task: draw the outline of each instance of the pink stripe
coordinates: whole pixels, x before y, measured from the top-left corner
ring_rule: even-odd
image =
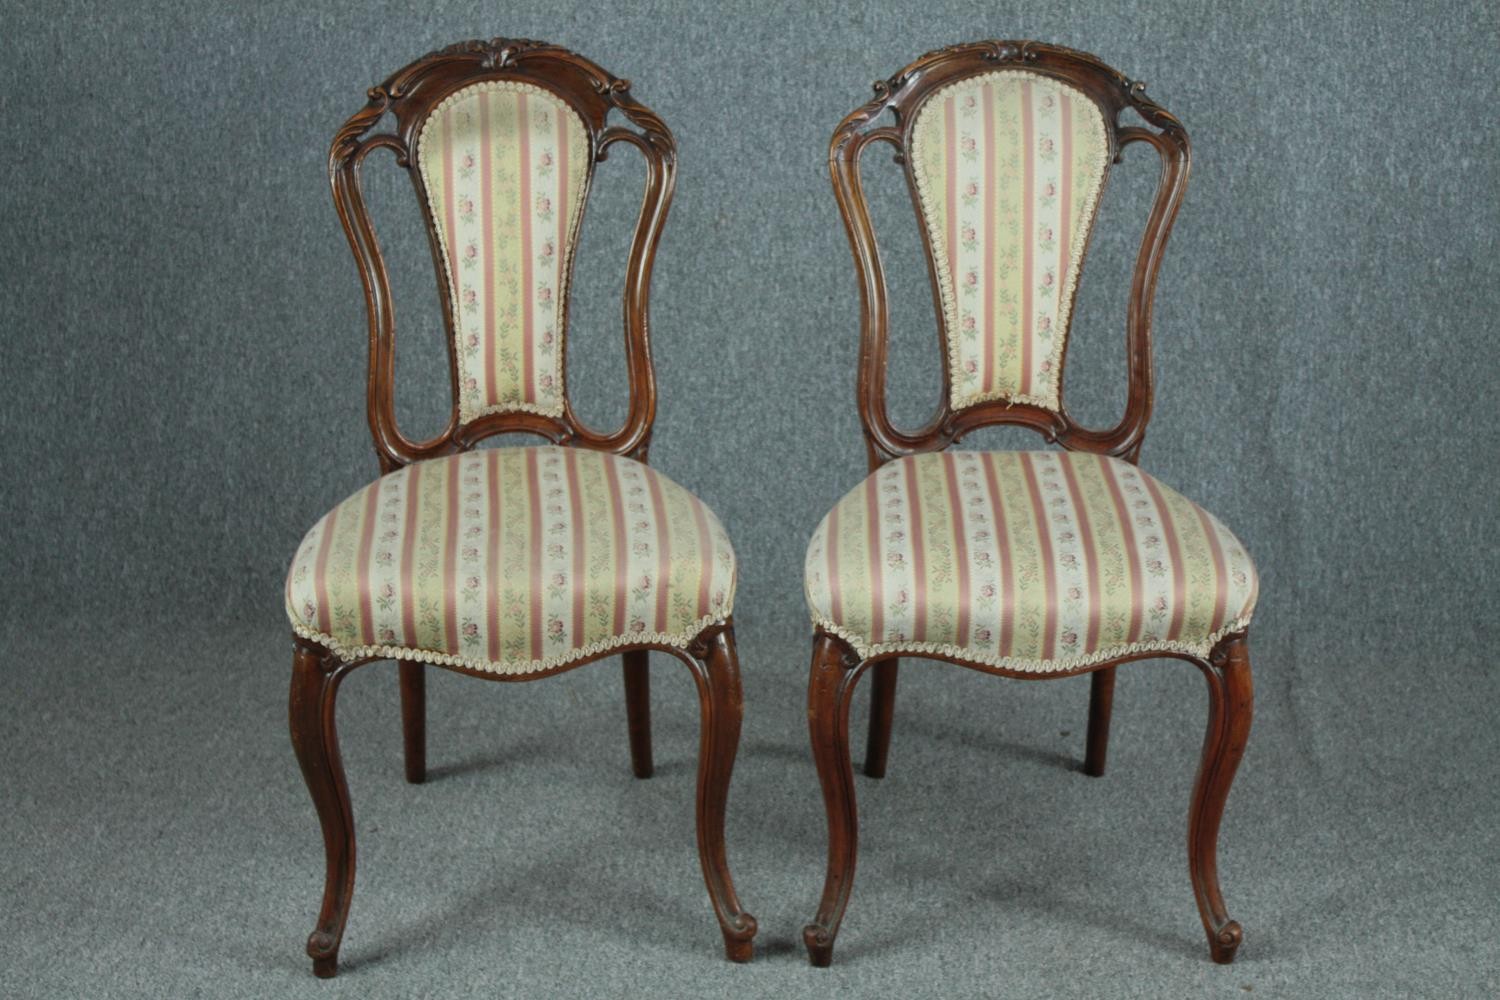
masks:
[[[374,644],[376,637],[373,623],[372,588],[369,571],[375,528],[378,517],[378,501],[384,478],[368,487],[357,562],[356,579],[362,623],[361,628],[362,642],[366,645]]]
[[[1018,453],[1025,477],[1036,528],[1045,589],[1042,659],[1047,661],[1053,657],[1057,614],[1056,573],[1053,558],[1050,527],[1041,495],[1037,471],[1030,453]]]
[[[955,98],[949,97],[944,103],[947,225],[947,244],[949,272],[956,309],[960,278],[959,265],[957,172],[958,168],[958,144],[955,105]],[[959,330],[946,330],[946,334],[950,339],[959,337]]]
[[[839,505],[830,510],[827,534],[827,578],[830,601],[830,617],[835,622],[842,622],[842,606],[838,565],[838,521]],[[872,628],[872,639],[878,638]]]
[[[870,631],[872,642],[884,641],[884,623],[883,619],[885,566],[881,558],[881,535],[879,493],[874,477],[866,481],[866,526],[870,563],[871,599],[871,616]]]
[[[526,451],[526,469],[528,496],[530,536],[528,575],[530,596],[530,651],[533,660],[544,659],[543,638],[543,592],[545,577],[543,563],[543,529],[537,449],[529,447]]]
[[[403,533],[401,576],[402,626],[401,645],[418,646],[415,622],[415,589],[414,585],[415,547],[418,529],[419,484],[423,466],[419,463],[409,466],[406,487],[406,515]]]
[[[1031,100],[1031,83],[1023,80],[1021,88],[1022,150],[1023,171],[1022,212],[1023,261],[1021,314],[1022,318],[1020,395],[1027,395],[1031,393],[1033,318],[1032,290],[1034,278],[1035,226],[1035,141]]]
[[[536,401],[534,364],[532,355],[534,339],[533,299],[535,295],[533,284],[533,244],[532,221],[533,211],[531,177],[533,166],[531,160],[527,94],[519,93],[517,99],[519,153],[522,277],[521,282],[523,325],[523,349],[522,354],[524,400],[531,402]]]
[[[903,462],[908,496],[909,528],[912,540],[914,585],[913,590],[914,621],[911,639],[915,641],[926,641],[926,625],[927,613],[925,563],[925,545],[922,537],[921,504],[917,489],[915,461],[908,459]]]
[[[603,461],[612,511],[615,570],[615,597],[613,613],[613,634],[620,635],[626,631],[626,598],[630,588],[627,548],[625,498],[620,485],[616,459],[612,456],[605,456]]]
[[[1094,546],[1094,536],[1071,455],[1060,455],[1059,459],[1062,466],[1070,497],[1078,522],[1079,536],[1083,549],[1088,597],[1090,603],[1084,652],[1090,652],[1097,648],[1101,613],[1101,583],[1097,555]]]
[[[995,322],[994,291],[997,278],[995,264],[997,178],[987,175],[984,180],[984,335],[982,392],[991,391],[995,385]],[[982,162],[992,169],[997,169],[998,161],[995,139],[994,92],[991,84],[985,83],[982,90],[984,152]]]
[[[989,493],[990,507],[994,514],[994,535],[1000,563],[1000,585],[999,650],[1002,657],[1010,656],[1013,645],[1016,592],[1004,500],[999,486],[995,462],[997,457],[995,453],[986,453],[983,459],[986,484]]]
[[[1173,580],[1173,604],[1171,621],[1166,639],[1176,639],[1181,631],[1185,610],[1185,600],[1186,582],[1179,541],[1172,517],[1157,483],[1149,477],[1143,475],[1142,479],[1156,506],[1172,564]]]
[[[490,661],[498,661],[502,659],[500,639],[501,627],[500,592],[503,543],[501,508],[500,453],[492,450],[486,452],[489,503],[488,507],[489,543],[487,555],[487,634]]]
[[[1127,642],[1132,643],[1139,641],[1143,618],[1144,582],[1139,550],[1134,537],[1134,531],[1127,503],[1115,472],[1115,463],[1101,455],[1096,457],[1100,465],[1121,525],[1122,543],[1128,561],[1131,591],[1131,610]]]
[[[1213,528],[1204,509],[1195,507],[1194,509],[1201,527],[1207,539],[1214,565],[1216,586],[1214,611],[1209,632],[1215,632],[1227,622],[1226,614],[1228,579],[1227,566],[1224,553],[1216,532]]]
[[[581,646],[584,632],[585,564],[585,525],[577,461],[577,450],[569,447],[566,451],[566,467],[572,523],[572,576],[571,585],[573,593],[572,622],[572,641],[575,646]]]
[[[331,632],[331,614],[326,581],[327,567],[334,531],[338,521],[339,508],[335,507],[328,515],[323,536],[320,541],[314,573],[314,587],[317,604],[317,621],[319,631],[327,634]]]
[[[953,531],[955,544],[955,556],[958,596],[956,644],[962,647],[968,644],[970,628],[970,568],[966,533],[964,523],[963,498],[960,491],[956,464],[952,453],[944,452],[942,456],[947,486],[951,497],[950,506],[954,515]]]
[[[697,617],[701,619],[708,614],[710,602],[710,581],[713,570],[713,555],[707,518],[706,508],[701,502],[693,501],[692,506],[701,560],[699,588],[697,598]]]
[[[1060,115],[1061,173],[1059,203],[1060,226],[1058,287],[1061,293],[1070,264],[1071,241],[1070,230],[1072,209],[1071,202],[1073,135],[1071,124],[1071,100],[1065,93],[1060,95]],[[1054,336],[1061,337],[1064,331],[1060,328],[1054,331]]]
[[[460,461],[455,457],[447,460],[447,481],[446,485],[447,515],[444,550],[444,590],[445,598],[444,619],[447,650],[454,653],[460,651],[457,598],[460,495]]]
[[[659,478],[649,469],[645,474],[648,482],[657,532],[658,554],[658,568],[655,594],[656,598],[655,631],[659,633],[666,631],[671,562],[670,534],[666,516],[665,505]]]
[[[483,265],[484,272],[485,374],[484,382],[486,394],[484,404],[494,403],[498,397],[496,382],[496,345],[494,274],[495,265],[494,248],[495,241],[492,193],[493,173],[491,156],[490,123],[488,107],[488,92],[481,90],[479,97],[481,164],[482,177],[481,190],[481,222],[484,242]]]

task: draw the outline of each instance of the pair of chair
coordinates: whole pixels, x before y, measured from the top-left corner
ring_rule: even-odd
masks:
[[[875,98],[842,121],[829,147],[833,183],[857,262],[863,306],[858,396],[871,474],[830,511],[809,544],[805,582],[815,628],[809,691],[810,732],[831,834],[822,904],[803,935],[814,965],[827,965],[852,882],[857,827],[848,728],[852,692],[867,668],[875,676],[866,773],[880,778],[886,766],[899,656],[919,656],[1022,679],[1092,673],[1085,772],[1103,773],[1116,664],[1172,656],[1198,665],[1210,682],[1209,722],[1189,817],[1189,871],[1214,960],[1230,962],[1242,937],[1221,900],[1214,859],[1220,815],[1250,727],[1251,687],[1245,635],[1256,596],[1256,574],[1241,544],[1209,514],[1135,467],[1152,404],[1151,306],[1158,265],[1188,177],[1189,145],[1181,124],[1124,77],[1083,52],[1031,42],[983,42],[933,51],[875,87]],[[647,319],[653,257],[674,187],[675,143],[664,122],[632,97],[628,84],[574,53],[531,40],[467,41],[424,57],[387,79],[336,135],[328,161],[335,201],[364,283],[369,316],[368,418],[383,475],[325,515],[305,537],[290,568],[285,596],[296,639],[289,714],[294,745],[322,825],[328,867],[321,910],[307,947],[316,975],[333,976],[352,892],[356,838],[335,732],[336,691],[350,670],[381,659],[399,661],[407,781],[425,779],[424,663],[493,680],[534,680],[621,653],[633,773],[652,774],[647,655],[654,650],[681,659],[697,681],[702,719],[696,830],[702,870],[731,961],[749,960],[757,922],[741,908],[726,861],[723,818],[743,708],[731,613],[737,564],[724,528],[701,501],[645,464],[656,404]],[[1163,166],[1131,286],[1128,319],[1129,404],[1118,426],[1098,431],[1075,424],[1061,403],[1061,375],[1075,287],[1109,165],[1137,141],[1155,148]],[[646,161],[645,191],[628,263],[623,306],[631,398],[624,426],[606,434],[584,425],[569,408],[563,365],[571,260],[595,164],[618,142],[637,147]],[[362,161],[384,148],[408,171],[424,211],[449,335],[454,410],[444,431],[426,442],[402,436],[393,409],[393,315],[385,263],[360,188]],[[895,147],[920,217],[947,357],[939,412],[925,428],[900,430],[885,412],[886,288],[860,178],[860,155],[876,141]],[[1031,427],[1064,451],[974,453],[947,450],[971,430],[996,423]],[[475,449],[482,438],[517,431],[542,436],[547,446]],[[1131,109],[1150,127],[1120,124]]]

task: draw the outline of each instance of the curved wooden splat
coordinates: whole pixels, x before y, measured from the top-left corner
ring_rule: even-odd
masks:
[[[1179,121],[1144,94],[1144,84],[1132,81],[1087,53],[1031,41],[987,41],[948,47],[925,54],[889,79],[874,82],[875,97],[846,117],[833,134],[828,154],[832,182],[855,260],[861,296],[861,336],[858,400],[871,469],[897,457],[947,447],[979,428],[995,425],[1026,426],[1061,447],[1137,459],[1152,409],[1151,307],[1161,255],[1186,186],[1190,145]],[[886,409],[888,314],[885,278],[860,176],[860,155],[871,141],[884,141],[897,147],[913,201],[921,212],[910,158],[912,129],[923,102],[944,85],[1009,65],[1057,78],[1081,90],[1099,105],[1106,119],[1111,159],[1117,159],[1123,144],[1149,141],[1163,157],[1163,169],[1135,267],[1126,325],[1129,390],[1125,413],[1114,428],[1092,429],[1077,424],[1063,406],[1058,412],[1030,404],[993,400],[955,410],[951,404],[951,374],[944,364],[941,396],[932,420],[911,430],[895,427]],[[1159,131],[1120,125],[1120,114],[1130,108]],[[937,282],[933,249],[926,229],[920,226],[933,287]],[[949,335],[939,306],[939,324],[944,346]],[[895,126],[879,124],[887,112],[895,117]]]
[[[633,97],[629,84],[573,52],[539,41],[498,38],[465,42],[428,54],[368,91],[368,103],[339,129],[330,148],[328,168],[335,204],[359,270],[366,298],[369,332],[368,423],[383,473],[413,462],[465,450],[487,437],[510,433],[532,434],[555,444],[577,445],[645,459],[656,410],[656,385],[649,344],[649,290],[654,257],[675,184],[675,141],[663,120]],[[591,137],[590,175],[614,142],[629,142],[646,160],[647,172],[642,204],[626,268],[623,317],[630,390],[627,415],[622,427],[607,433],[587,427],[575,414],[567,397],[564,365],[564,410],[560,418],[520,411],[489,414],[461,422],[458,407],[458,360],[454,346],[453,304],[423,180],[413,161],[417,138],[430,112],[456,90],[486,80],[520,80],[546,89],[578,113]],[[377,148],[393,152],[397,166],[408,171],[423,214],[447,335],[452,407],[446,427],[432,438],[414,442],[398,430],[394,405],[394,316],[387,266],[362,191],[360,177],[364,157]],[[387,115],[395,118],[392,132],[370,133]],[[611,110],[619,112],[632,128],[606,124]]]

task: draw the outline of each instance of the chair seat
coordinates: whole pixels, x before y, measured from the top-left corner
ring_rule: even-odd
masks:
[[[500,673],[523,673],[552,668],[628,644],[688,645],[707,625],[730,615],[736,579],[736,559],[724,529],[706,505],[668,478],[637,461],[591,450],[548,446],[487,449],[418,462],[379,478],[335,507],[306,534],[292,564],[286,584],[286,608],[294,630],[348,660],[373,656],[430,662]]]
[[[844,497],[821,522],[807,550],[805,584],[814,624],[849,641],[863,659],[889,652],[945,655],[1020,671],[1067,671],[1129,654],[1159,651],[1205,656],[1219,638],[1248,625],[1258,592],[1257,574],[1242,544],[1209,513],[1127,462],[1083,452],[948,452],[919,454],[887,463]]]

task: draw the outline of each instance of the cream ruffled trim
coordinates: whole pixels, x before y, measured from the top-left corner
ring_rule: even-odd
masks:
[[[950,394],[951,406],[957,410],[991,400],[1007,400],[1013,403],[1033,405],[1056,412],[1060,411],[1061,365],[1071,321],[1071,310],[1078,277],[1081,273],[1084,250],[1091,231],[1098,199],[1108,170],[1108,143],[1101,113],[1089,117],[1101,146],[1094,183],[1084,199],[1086,226],[1075,227],[1070,246],[1070,268],[1061,291],[1057,328],[1051,360],[1052,364],[1047,395],[1009,393],[997,390],[961,396],[955,388]],[[934,262],[944,314],[950,373],[962,371],[957,345],[958,305],[947,253],[936,255]],[[912,131],[915,135],[923,119],[937,100],[952,91],[968,87],[987,79],[1005,76],[1027,76],[1075,94],[1097,110],[1097,105],[1083,92],[1054,78],[1028,71],[1008,69],[965,78],[940,89],[926,100]],[[913,175],[925,218],[931,216],[932,198],[929,189],[934,184],[927,175],[921,156],[913,158]]]
[[[478,671],[506,675],[520,675],[545,671],[605,654],[619,646],[641,644],[659,644],[685,649],[710,625],[723,623],[731,613],[727,603],[721,614],[710,614],[699,619],[690,633],[674,633],[638,632],[615,636],[539,660],[490,661],[486,658],[462,656],[401,646],[381,645],[346,645],[329,635],[308,627],[292,618],[292,630],[299,636],[317,643],[345,662],[374,658],[430,663],[441,666],[456,666]]]
[[[1153,640],[1112,646],[1079,656],[1046,660],[1021,658],[984,654],[956,645],[925,642],[897,642],[867,645],[862,637],[814,614],[813,623],[815,627],[839,637],[851,645],[862,660],[890,654],[939,655],[1025,673],[1050,673],[1070,671],[1126,656],[1152,652],[1184,654],[1207,660],[1213,647],[1226,636],[1249,627],[1252,615],[1246,615],[1229,623],[1199,643],[1165,640]]]
[[[558,402],[549,406],[522,401],[496,403],[476,408],[470,403],[461,381],[459,387],[459,414],[461,422],[466,423],[490,414],[517,412],[533,413],[550,417],[563,417],[565,412],[566,384],[564,359],[566,343],[568,288],[579,228],[590,187],[591,170],[585,170],[583,181],[571,213],[568,243],[559,279],[558,302]],[[536,94],[567,110],[582,125],[582,120],[568,103],[554,93],[541,87],[520,81],[492,80],[473,84],[451,94],[430,111],[418,138],[418,168],[425,172],[421,152],[426,142],[428,132],[442,111],[476,91],[508,91]],[[451,284],[456,273],[448,256],[447,240],[439,239],[439,248],[447,279]],[[438,207],[433,200],[430,186],[424,183],[429,212],[436,225],[440,225]],[[456,320],[454,352],[461,352]],[[586,126],[583,131],[589,145],[591,162],[593,157],[592,143]]]

